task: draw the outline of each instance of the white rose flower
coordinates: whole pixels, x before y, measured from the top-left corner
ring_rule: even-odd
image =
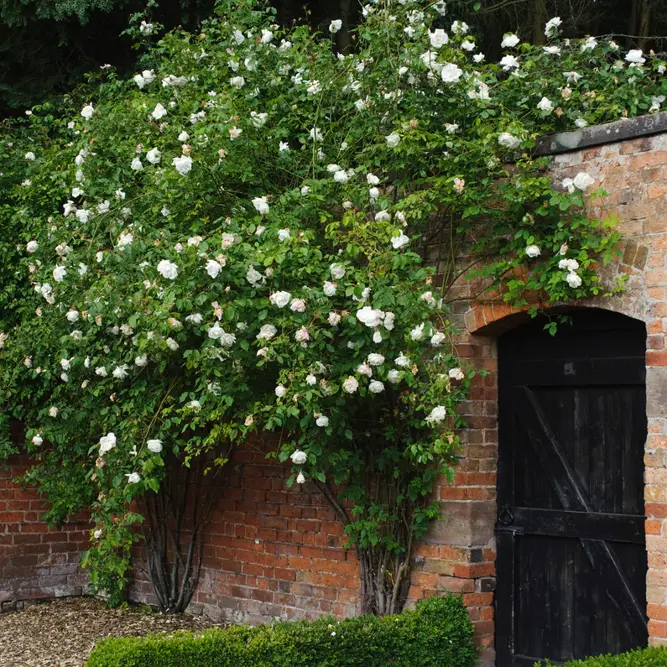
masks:
[[[152,164],[158,164],[161,159],[161,152],[156,148],[152,148],[146,155],[146,159]]]
[[[565,279],[570,287],[574,289],[579,288],[582,284],[582,279],[577,273],[573,272],[569,272]]]
[[[454,34],[459,35],[465,35],[469,30],[468,24],[459,20],[457,20],[452,23],[451,29]],[[436,10],[439,3],[443,8],[442,10],[438,10],[441,15],[444,15],[444,2],[440,2],[435,4]]]
[[[390,383],[395,384],[399,383],[401,379],[401,373],[399,370],[395,369],[391,369],[387,374],[387,378]]]
[[[112,450],[116,446],[117,442],[116,436],[113,432],[109,432],[104,436],[100,438],[99,443],[99,456],[103,456],[107,452]]]
[[[331,297],[335,295],[337,287],[335,283],[329,281],[325,281],[323,285],[323,291],[326,296]]]
[[[58,413],[58,408],[54,406],[53,406],[49,408],[49,416],[54,418],[57,417]]]
[[[96,529],[93,533],[93,535],[94,539],[98,539],[102,536],[103,532],[102,529]]]
[[[392,133],[389,135],[385,136],[385,138],[387,145],[391,148],[395,148],[399,143],[401,138],[399,137],[401,136],[396,133]]]
[[[451,63],[446,63],[441,70],[441,77],[444,83],[454,83],[458,82],[464,72],[455,64]]]
[[[260,332],[256,335],[257,340],[265,340],[267,341],[272,339],[277,333],[277,329],[274,325],[270,324],[266,324],[261,327]]]
[[[646,60],[643,56],[643,51],[639,49],[634,49],[627,52],[625,59],[628,62],[638,64],[642,64],[646,62]]]
[[[187,175],[191,171],[193,163],[192,158],[185,155],[173,157],[172,164],[180,175]]]
[[[339,314],[332,311],[328,315],[328,322],[331,326],[335,326],[339,324],[341,320],[341,316]]]
[[[158,103],[150,115],[154,120],[159,120],[163,118],[163,117],[167,115],[167,111],[161,103]]]
[[[329,424],[329,419],[328,417],[324,415],[320,415],[316,420],[316,425],[323,428],[327,427]]]
[[[34,152],[30,151],[25,153],[24,158],[25,159],[29,161],[34,161],[36,158]]]
[[[573,178],[573,183],[575,187],[582,191],[584,191],[591,185],[596,181],[585,172],[580,172]]]
[[[128,374],[128,366],[125,364],[117,366],[113,371],[112,374],[114,378],[119,379],[125,379]]]
[[[66,269],[63,265],[59,265],[54,268],[53,273],[53,277],[56,282],[62,282],[67,273]]]
[[[563,23],[560,17],[554,17],[547,22],[545,26],[544,34],[548,37],[553,37],[557,35],[559,26]]]
[[[501,44],[501,48],[512,48],[516,46],[520,41],[519,37],[515,34],[511,33],[506,33],[503,38]]]
[[[553,103],[546,97],[542,97],[540,101],[537,106],[538,109],[546,114],[553,112],[554,107]]]
[[[117,245],[118,248],[122,249],[126,247],[131,245],[133,241],[133,235],[130,233],[122,232],[119,237]]]
[[[448,373],[449,378],[460,381],[464,379],[465,375],[461,369],[457,367],[450,369]]]
[[[279,291],[272,294],[269,298],[271,304],[276,306],[280,308],[285,308],[291,300],[291,294],[286,291]]]
[[[215,279],[219,274],[222,268],[221,264],[213,259],[208,259],[206,266],[206,271],[211,278]]]
[[[279,398],[281,398],[285,396],[287,392],[286,388],[281,384],[279,384],[275,389],[275,395]]]
[[[185,406],[188,408],[198,413],[201,409],[201,403],[197,400],[192,400]]]
[[[593,37],[588,37],[583,43],[581,47],[581,51],[585,51],[592,50],[597,46],[597,40]]]
[[[558,267],[562,270],[565,269],[569,271],[575,271],[579,268],[579,264],[577,260],[573,259],[563,259],[559,261]]]
[[[174,263],[168,260],[164,259],[159,262],[157,266],[157,271],[165,278],[170,280],[174,280],[178,275],[178,266]]]
[[[131,165],[131,169],[135,171],[138,171],[143,169],[143,165],[139,157],[136,157],[132,160]]]
[[[401,231],[398,236],[392,236],[391,243],[394,249],[399,249],[404,246],[409,244],[410,238]]]
[[[95,368],[95,374],[101,377],[107,377],[108,373],[106,367],[102,366]]]
[[[435,30],[428,33],[431,46],[436,49],[440,49],[440,48],[448,43],[449,39],[447,34],[444,29],[439,28]]]
[[[423,339],[424,335],[424,331],[425,323],[421,323],[421,324],[413,328],[410,333],[410,336],[413,341],[418,341]]]
[[[26,244],[26,249],[28,253],[34,253],[38,250],[39,246],[38,242],[34,240],[31,241]]]
[[[440,423],[445,419],[447,414],[445,406],[436,406],[426,418],[426,422],[433,424],[434,423]]]
[[[341,19],[335,19],[337,20],[332,20],[329,26],[329,33],[334,34],[341,30],[343,23]]]
[[[140,479],[140,475],[136,472],[132,472],[134,473],[126,473],[125,475],[128,479],[128,484],[135,484],[139,482],[141,478]]]
[[[246,275],[246,279],[250,284],[254,286],[263,280],[262,274],[257,271],[252,265],[248,270]]]
[[[279,143],[279,152],[289,152],[290,150],[289,143],[281,141]]]
[[[346,269],[342,265],[338,264],[331,264],[329,268],[332,276],[335,280],[339,280],[343,278],[346,273]]]
[[[296,483],[299,484],[303,484],[306,482],[306,478],[302,472],[299,472],[299,473],[296,478]]]
[[[223,329],[219,338],[222,347],[227,348],[231,348],[235,344],[236,340],[236,335],[226,332]]]
[[[70,323],[74,323],[78,321],[80,317],[80,313],[76,310],[74,309],[70,309],[66,314],[66,318]]]
[[[370,366],[377,366],[382,365],[385,361],[385,357],[378,353],[372,353],[367,356],[367,361]]]
[[[372,377],[373,373],[373,371],[371,367],[367,364],[366,363],[362,363],[356,368],[356,372],[361,375],[363,375],[368,377]]]
[[[432,335],[430,341],[431,345],[435,347],[439,347],[446,339],[446,335],[442,332],[438,331]]]
[[[384,312],[369,306],[365,306],[359,310],[356,314],[357,319],[368,327],[373,328],[378,326],[381,324],[384,317]]]
[[[151,439],[147,441],[147,447],[151,452],[156,454],[161,452],[163,448],[162,441],[158,439]]]
[[[306,384],[310,386],[315,386],[317,382],[317,380],[316,376],[311,373],[306,377]]]
[[[294,312],[301,313],[305,312],[306,308],[306,303],[304,299],[296,298],[291,301],[290,305],[290,309]]]
[[[92,104],[87,104],[89,105],[84,106],[81,111],[80,114],[85,120],[90,120],[92,117],[94,113],[94,109]]]
[[[369,390],[371,393],[378,394],[384,391],[384,385],[381,381],[375,380],[374,380],[370,382],[369,386]]]
[[[335,182],[340,183],[347,183],[349,179],[347,172],[346,172],[342,170],[340,171],[335,172],[333,178]]]
[[[534,258],[540,255],[541,253],[540,249],[537,245],[531,244],[533,245],[528,245],[525,249],[525,251],[526,255],[530,258]]]
[[[402,354],[394,360],[394,363],[398,366],[403,368],[407,368],[410,366],[410,362],[408,358]]]
[[[514,136],[508,132],[504,132],[499,135],[498,139],[498,143],[502,146],[507,148],[511,150],[515,149],[519,147],[521,143],[521,139]]]
[[[302,465],[306,463],[308,458],[306,453],[301,450],[297,449],[290,456],[290,458],[295,465]]]
[[[137,367],[143,367],[147,366],[148,362],[148,358],[146,354],[144,354],[136,357],[134,362]]]
[[[32,439],[32,443],[37,446],[39,446],[43,444],[43,439],[40,434],[36,434]]]
[[[172,338],[170,337],[165,340],[167,346],[171,351],[175,351],[179,349],[179,343]]]
[[[358,389],[358,381],[352,376],[348,376],[343,383],[342,387],[345,392],[349,394],[355,393]]]
[[[200,324],[203,320],[203,316],[199,313],[196,313],[189,315],[184,319],[188,322],[190,322],[194,324]]]
[[[588,126],[588,122],[585,119],[581,118],[577,118],[574,122],[575,126],[581,129],[582,129]]]
[[[519,69],[520,64],[518,60],[515,56],[511,55],[505,55],[500,61],[500,65],[504,71],[509,71],[513,69]]]
[[[308,331],[306,327],[301,327],[295,334],[295,338],[298,342],[302,343],[306,343],[310,340],[310,336]]]

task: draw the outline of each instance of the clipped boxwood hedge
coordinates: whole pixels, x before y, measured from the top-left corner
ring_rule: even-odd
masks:
[[[151,636],[143,638],[112,638],[101,641],[88,659],[87,667],[383,667],[394,665],[402,667],[473,667],[476,655],[472,640],[472,626],[460,597],[449,596],[422,601],[414,611],[407,611],[395,616],[381,618],[366,616],[337,622],[329,618],[312,622],[283,622],[270,626],[249,627],[242,626],[221,630],[212,629],[201,633],[179,632],[169,636]]]
[[[648,648],[613,656],[609,655],[605,656],[592,657],[582,660],[575,660],[567,662],[563,667],[667,667],[667,649],[661,648]],[[540,667],[537,662],[535,667]]]

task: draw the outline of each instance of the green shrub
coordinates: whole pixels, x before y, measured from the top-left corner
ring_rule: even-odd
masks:
[[[593,657],[582,660],[576,660],[565,663],[564,667],[667,667],[667,650],[663,648],[647,648],[613,656],[609,655]],[[539,667],[539,663],[536,663],[536,667]]]
[[[421,602],[415,611],[404,612],[400,615],[383,617],[366,616],[337,622],[327,617],[313,623],[301,622],[287,622],[253,628],[245,626],[221,630],[209,630],[202,633],[180,632],[170,636],[151,636],[143,638],[112,638],[101,641],[87,661],[87,667],[339,667],[347,666],[384,667],[391,665],[403,667],[473,667],[475,652],[472,643],[472,625],[460,598],[451,597],[435,598]]]

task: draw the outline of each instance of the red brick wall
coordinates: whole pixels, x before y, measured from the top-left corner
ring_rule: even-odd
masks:
[[[40,518],[46,507],[34,491],[24,489],[12,481],[24,471],[27,464],[26,460],[16,458],[9,461],[7,467],[0,467],[0,609],[5,610],[13,608],[16,602],[41,598],[80,595],[85,590],[86,578],[79,567],[81,553],[86,547],[88,539],[88,525],[84,522],[68,522],[59,529],[49,528]]]
[[[359,589],[357,564],[354,553],[341,548],[343,528],[316,488],[310,483],[286,489],[289,466],[266,460],[265,449],[249,446],[246,450],[236,452],[219,482],[222,487],[221,495],[211,519],[205,545],[203,570],[193,607],[214,617],[236,622],[260,623],[275,618],[290,619],[315,618],[323,614],[333,614],[340,617],[356,615]],[[152,598],[150,586],[145,580],[138,583],[135,596],[148,601]]]

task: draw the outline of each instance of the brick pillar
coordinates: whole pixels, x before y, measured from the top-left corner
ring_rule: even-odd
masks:
[[[475,641],[481,650],[479,666],[490,667],[495,663],[494,638],[495,542],[497,446],[497,364],[495,339],[476,335],[462,333],[458,346],[460,356],[476,368],[485,371],[488,375],[475,375],[469,399],[460,407],[468,425],[460,434],[463,446],[453,485],[443,480],[437,491],[442,511],[442,518],[435,522],[424,541],[416,550],[417,561],[410,591],[410,599],[416,599],[451,592],[462,594],[475,630]]]

